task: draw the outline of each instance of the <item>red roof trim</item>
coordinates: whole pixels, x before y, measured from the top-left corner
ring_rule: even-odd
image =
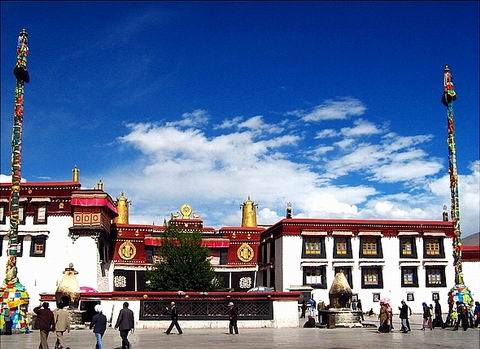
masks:
[[[59,182],[25,182],[21,183],[21,187],[38,186],[48,187],[55,186],[74,186],[80,188],[81,186],[82,185],[78,182],[66,181],[63,181]],[[7,182],[1,182],[0,185],[2,187],[11,186],[11,183]]]

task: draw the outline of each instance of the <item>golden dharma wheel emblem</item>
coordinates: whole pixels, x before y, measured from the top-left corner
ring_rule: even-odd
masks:
[[[136,247],[129,241],[124,241],[120,246],[118,252],[120,257],[124,260],[130,260],[134,258],[136,254]]]
[[[251,246],[246,243],[244,243],[238,248],[237,252],[237,256],[240,261],[245,262],[249,262],[253,259],[254,255],[254,252]]]
[[[190,216],[192,212],[192,208],[191,206],[187,204],[183,204],[180,209],[180,211],[182,214],[183,218],[187,218],[186,219],[190,218]]]

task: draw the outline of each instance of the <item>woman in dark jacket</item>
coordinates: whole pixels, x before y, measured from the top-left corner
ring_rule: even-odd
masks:
[[[102,338],[106,330],[107,323],[107,319],[105,315],[102,313],[102,309],[100,305],[98,303],[95,307],[95,311],[98,313],[94,315],[94,316],[91,323],[90,324],[90,328],[91,330],[92,328],[96,338],[96,349],[104,349],[103,345]]]

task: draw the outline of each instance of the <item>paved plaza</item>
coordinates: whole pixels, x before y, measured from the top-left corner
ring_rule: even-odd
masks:
[[[240,334],[235,336],[227,335],[227,329],[185,329],[184,334],[180,336],[173,332],[168,336],[163,334],[163,330],[155,330],[139,329],[129,336],[133,349],[178,348],[210,349],[215,348],[319,348],[403,348],[479,348],[480,329],[474,329],[454,331],[450,329],[436,329],[432,331],[422,331],[419,320],[415,318],[411,320],[412,332],[407,334],[399,333],[400,323],[394,323],[396,329],[393,333],[381,334],[376,332],[376,328],[344,329],[309,329],[299,328],[277,329],[268,328],[260,329],[240,329]],[[0,336],[0,349],[38,349],[39,337],[38,330],[32,333],[27,335]],[[95,345],[94,336],[90,330],[75,330],[66,335],[66,340],[71,349],[93,349]],[[108,328],[104,338],[105,349],[119,348],[121,343],[118,331]],[[50,335],[49,343],[53,349],[54,336]],[[373,323],[373,317],[366,321]]]

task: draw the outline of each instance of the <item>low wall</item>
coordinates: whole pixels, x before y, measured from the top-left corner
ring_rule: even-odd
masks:
[[[103,292],[99,293],[81,293],[80,302],[99,302],[102,306],[103,312],[107,317],[108,321],[114,324],[125,301],[129,302],[129,307],[135,314],[135,326],[139,328],[166,329],[170,323],[168,312],[165,307],[172,301],[176,302],[179,315],[179,322],[182,328],[228,328],[228,303],[232,302],[238,307],[238,327],[243,328],[252,328],[271,327],[275,328],[298,327],[299,322],[298,315],[298,302],[299,292]],[[55,298],[53,294],[41,294],[41,301],[55,302]]]

